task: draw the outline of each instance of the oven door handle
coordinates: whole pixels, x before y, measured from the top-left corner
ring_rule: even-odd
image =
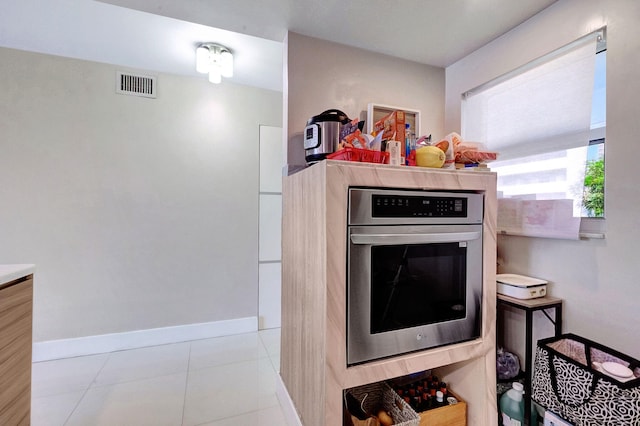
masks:
[[[470,241],[478,239],[482,236],[480,232],[456,232],[454,233],[438,233],[416,234],[351,234],[350,238],[352,243],[358,245],[383,245],[406,244],[437,243],[444,243]]]

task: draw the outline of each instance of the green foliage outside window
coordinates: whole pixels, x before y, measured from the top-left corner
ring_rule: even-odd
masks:
[[[588,217],[604,217],[604,159],[588,161],[585,175],[584,188],[583,205],[588,212]]]

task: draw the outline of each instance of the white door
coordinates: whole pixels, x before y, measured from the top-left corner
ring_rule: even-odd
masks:
[[[276,328],[281,326],[281,230],[282,208],[282,182],[283,154],[282,127],[260,126],[260,158],[259,215],[259,234],[258,238],[259,250],[259,270],[258,307],[259,329]]]

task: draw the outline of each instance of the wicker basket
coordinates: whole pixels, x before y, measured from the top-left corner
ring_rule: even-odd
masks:
[[[420,422],[420,416],[389,386],[383,382],[379,382],[345,390],[362,403],[361,406],[366,413],[376,414],[379,409],[385,410],[394,420],[394,425],[401,426],[418,426]],[[354,426],[366,425],[367,421],[362,421],[354,420]]]

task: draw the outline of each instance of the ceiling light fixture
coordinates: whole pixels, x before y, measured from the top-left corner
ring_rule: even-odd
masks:
[[[196,50],[196,70],[201,73],[208,73],[210,82],[217,84],[221,82],[222,77],[228,78],[233,76],[233,55],[229,49],[221,45],[213,43],[201,43]]]

